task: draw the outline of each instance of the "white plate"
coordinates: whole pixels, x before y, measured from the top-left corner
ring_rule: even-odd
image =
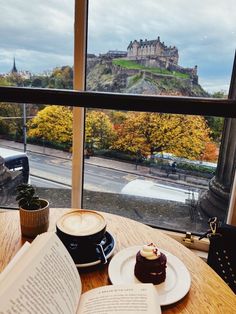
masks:
[[[184,264],[175,256],[168,252],[164,250],[160,249],[167,257],[166,280],[162,283],[155,286],[159,295],[160,301],[160,306],[168,305],[176,302],[183,298],[186,295],[190,288],[191,282],[191,278],[189,272]],[[134,272],[134,268],[136,259],[136,255],[142,246],[133,246],[122,250],[115,255],[110,262],[108,270],[109,277],[112,284],[121,284],[140,283],[140,281],[135,277]]]

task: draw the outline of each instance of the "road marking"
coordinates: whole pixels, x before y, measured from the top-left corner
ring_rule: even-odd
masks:
[[[188,190],[184,189],[176,188],[171,186],[167,186],[160,184],[156,184],[151,181],[137,179],[130,182],[128,183],[122,188],[121,193],[124,194],[139,196],[146,197],[161,199],[186,203],[186,200],[192,200],[187,197]],[[192,196],[194,196],[194,199],[197,200],[199,196],[197,192],[192,192]]]

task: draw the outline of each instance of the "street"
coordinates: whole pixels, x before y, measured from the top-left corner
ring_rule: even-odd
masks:
[[[31,183],[37,186],[52,188],[66,186],[68,189],[71,185],[71,161],[49,156],[48,156],[31,153],[28,154],[30,165],[31,179]],[[84,181],[84,188],[89,190],[98,191],[103,191],[115,193],[120,193],[123,187],[129,182],[127,174],[121,171],[114,170],[93,165],[85,164]]]
[[[100,166],[85,164],[84,169],[84,189],[94,191],[127,194],[131,195],[170,200],[185,203],[185,199],[198,199],[198,193],[192,193],[188,188],[175,187],[165,184],[159,182],[159,180],[149,179],[143,176],[124,172]],[[71,188],[71,160],[70,160],[37,154],[30,152],[28,154],[30,163],[31,179],[31,183],[39,187],[56,188]]]

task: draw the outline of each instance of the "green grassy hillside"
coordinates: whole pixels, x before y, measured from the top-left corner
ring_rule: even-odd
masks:
[[[137,64],[135,61],[120,59],[107,60],[102,58],[97,58],[96,62],[89,64],[87,70],[87,90],[97,91],[141,94],[158,95],[188,96],[197,97],[208,97],[209,95],[203,89],[200,84],[194,83],[188,75],[177,72],[171,72],[167,70],[153,67],[147,67]],[[142,70],[134,74],[128,70]],[[151,74],[163,74],[163,76],[154,77]],[[121,69],[121,71],[119,70],[118,65]],[[146,74],[151,73],[150,76]]]
[[[189,74],[185,74],[175,71],[172,72],[166,69],[163,69],[155,67],[146,67],[135,62],[136,61],[131,60],[117,59],[113,59],[112,63],[115,65],[117,65],[123,68],[130,69],[140,70],[144,70],[144,71],[156,74],[160,74],[173,75],[174,77],[187,78],[185,79],[189,78]]]

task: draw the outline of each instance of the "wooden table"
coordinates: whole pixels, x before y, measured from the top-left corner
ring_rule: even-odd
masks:
[[[228,314],[235,313],[236,305],[236,296],[220,277],[203,261],[188,249],[162,232],[135,221],[120,216],[104,213],[103,214],[107,221],[107,230],[112,233],[116,241],[116,246],[114,254],[126,247],[152,242],[156,243],[160,247],[176,256],[184,262],[191,275],[191,287],[189,292],[183,299],[176,303],[162,308],[163,313],[201,313],[199,314],[207,313],[212,314],[221,313]],[[18,211],[0,212],[0,272],[1,272],[27,239],[21,237]],[[107,269],[108,265],[101,265],[84,270],[80,270],[83,288],[83,292],[99,286],[110,284]],[[55,222],[67,209],[50,209],[50,230],[55,230]]]

